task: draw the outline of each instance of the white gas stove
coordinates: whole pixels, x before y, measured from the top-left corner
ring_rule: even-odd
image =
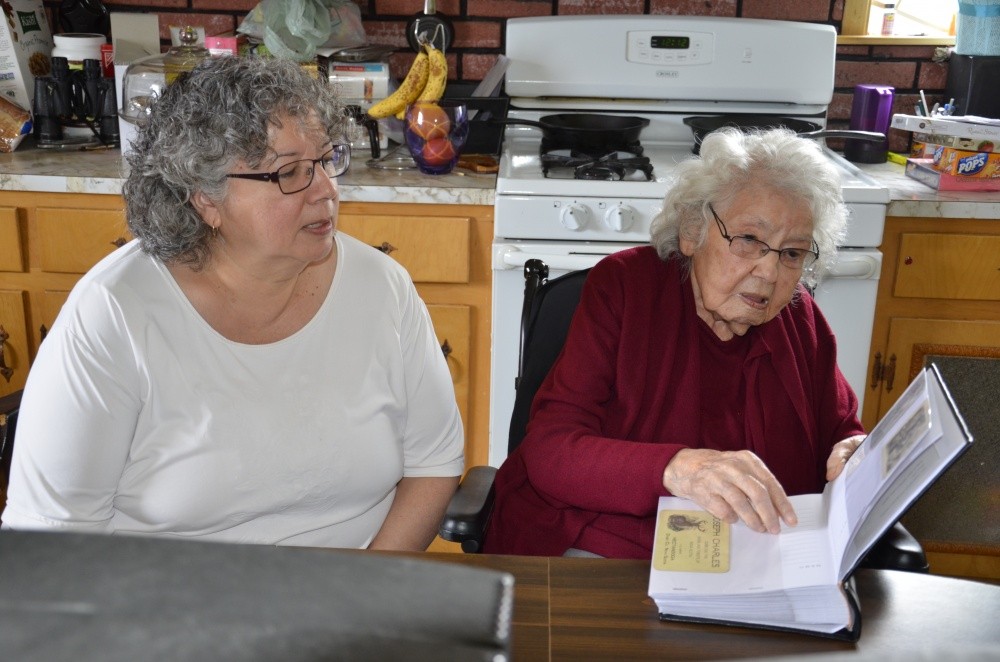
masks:
[[[497,467],[507,454],[507,431],[514,398],[521,299],[524,285],[521,267],[528,258],[541,257],[550,266],[550,279],[571,270],[588,268],[606,254],[648,242],[650,223],[661,208],[675,165],[693,156],[694,135],[683,119],[693,116],[733,114],[769,115],[808,121],[824,127],[827,108],[832,98],[836,34],[831,26],[780,21],[707,17],[645,16],[563,16],[508,20],[506,92],[512,97],[508,119],[534,121],[575,112],[646,119],[637,145],[611,157],[627,163],[640,159],[646,168],[584,175],[598,179],[573,179],[574,168],[551,167],[551,156],[542,156],[543,128],[512,123],[506,129],[497,182],[494,228],[493,336],[490,463]],[[861,399],[863,395],[881,254],[876,249],[881,242],[888,191],[830,149],[825,150],[841,172],[844,197],[852,210],[849,231],[836,263],[815,294],[838,337],[839,364]]]

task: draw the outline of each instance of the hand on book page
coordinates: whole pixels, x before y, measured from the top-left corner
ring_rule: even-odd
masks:
[[[827,461],[826,481],[831,481],[835,479],[840,475],[850,458],[865,439],[867,435],[856,435],[845,439],[835,444]]]
[[[921,494],[967,449],[972,439],[934,366],[920,374],[851,456],[842,472],[819,494],[797,495],[789,498],[800,518],[797,527],[784,527],[778,535],[755,532],[743,523],[729,524],[687,499],[660,497],[650,574],[649,592],[664,619],[709,622],[789,630],[853,640],[860,633],[860,613],[851,588],[850,573],[863,556]]]
[[[667,465],[663,474],[663,485],[671,494],[691,500],[720,519],[729,523],[741,521],[754,531],[776,533],[780,531],[782,522],[794,526],[797,520],[794,510],[782,486],[760,458],[751,451],[727,451],[688,448],[679,451]]]

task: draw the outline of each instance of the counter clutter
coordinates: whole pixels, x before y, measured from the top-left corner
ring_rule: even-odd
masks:
[[[120,150],[70,151],[41,150],[24,143],[15,153],[0,154],[0,190],[105,194],[120,194],[123,181]],[[357,164],[338,180],[342,201],[368,202],[493,205],[496,174],[475,172],[471,169],[458,168],[449,174],[432,176],[422,174],[415,170],[393,171],[371,169],[364,166],[365,158],[356,157]]]
[[[23,144],[14,154],[0,154],[0,190],[108,194],[120,194],[122,180],[120,151],[116,150],[67,152],[35,149]],[[496,175],[460,168],[447,175],[428,176],[415,171],[381,171],[358,166],[351,169],[338,180],[343,201],[491,205],[494,201]],[[890,189],[891,200],[887,216],[992,219],[1000,219],[1000,192],[937,191],[905,176],[903,165],[888,163],[857,166]]]

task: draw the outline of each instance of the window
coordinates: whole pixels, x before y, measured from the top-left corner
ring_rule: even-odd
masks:
[[[955,23],[958,4],[957,0],[898,0],[896,4],[893,34],[903,36],[932,36],[955,35]]]
[[[944,38],[954,37],[955,23],[959,0],[896,0],[894,4],[891,37]],[[846,0],[842,30],[843,35],[866,36],[883,37],[883,22],[886,4],[892,4],[890,0]]]

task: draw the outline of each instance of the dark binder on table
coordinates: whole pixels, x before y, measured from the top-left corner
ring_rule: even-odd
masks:
[[[0,534],[0,614],[0,648],[8,659],[29,662],[97,660],[108,662],[143,660],[212,660],[218,662],[257,660],[477,660],[493,662],[510,658],[514,580],[508,573],[393,554],[184,540],[139,536],[2,530]]]
[[[931,364],[918,375],[855,452],[838,478],[828,483],[823,493],[790,497],[800,521],[796,527],[782,527],[780,534],[756,533],[741,523],[729,525],[688,500],[668,496],[660,499],[648,592],[657,604],[662,620],[719,624],[793,632],[850,641],[860,638],[862,620],[852,575],[865,554],[904,513],[972,444],[971,436],[936,366]]]

